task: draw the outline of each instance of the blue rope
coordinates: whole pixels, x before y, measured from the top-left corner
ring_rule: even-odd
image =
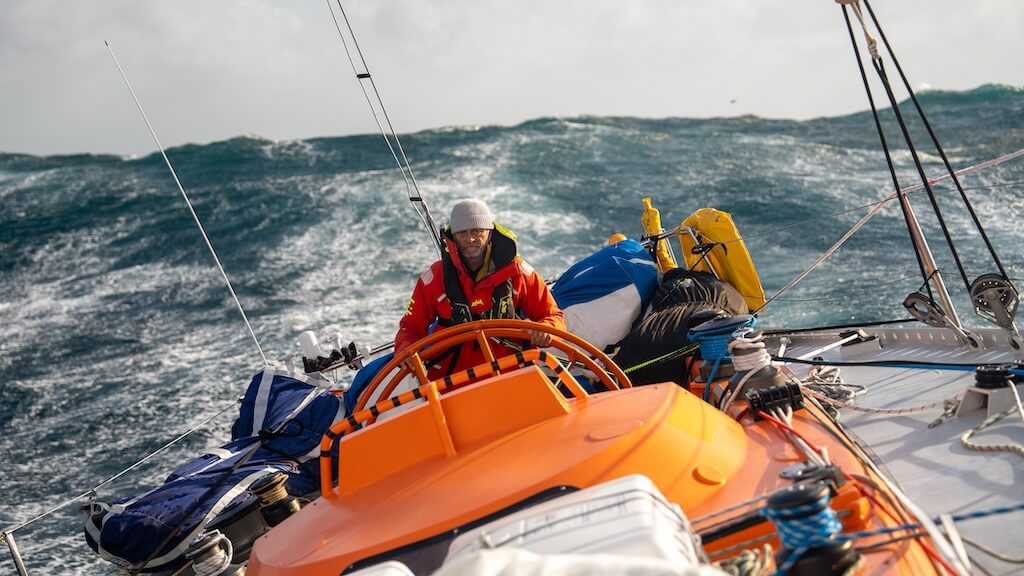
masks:
[[[782,509],[764,508],[761,513],[775,525],[784,548],[794,549],[815,547],[829,543],[842,528],[841,524],[834,511],[829,505],[829,496],[827,495],[816,502],[802,506]]]
[[[892,527],[842,534],[837,533],[843,528],[828,503],[827,495],[824,499],[826,509],[814,515],[794,521],[784,516],[811,510],[821,505],[821,501],[798,508],[778,510],[763,507],[760,512],[775,525],[784,547],[792,550],[784,563],[776,572],[776,576],[782,576],[812,547],[834,542],[842,542],[895,533],[922,529],[921,525],[915,523]],[[997,507],[990,509],[951,515],[952,521],[963,521],[1020,511],[1024,511],[1024,502],[1013,505]],[[932,520],[938,524],[942,519],[937,517]],[[827,530],[833,530],[830,534],[826,535]]]
[[[923,528],[918,524],[907,524],[899,526],[837,535],[834,539],[836,541],[843,541],[852,540],[903,531],[916,530]],[[1024,511],[1024,503],[1020,503],[1015,505],[998,507],[990,509],[958,514],[950,516],[953,521],[962,521],[1003,514],[1020,511]],[[937,517],[932,519],[936,523],[941,523],[941,518]]]
[[[821,498],[814,502],[800,506],[784,508],[763,508],[761,513],[773,523],[779,535],[784,550],[791,550],[783,564],[776,572],[777,576],[785,575],[809,549],[830,543],[842,529],[842,524],[829,504],[830,496],[826,491]]]
[[[712,383],[723,360],[732,360],[727,346],[735,331],[746,328],[753,328],[757,322],[757,316],[751,316],[744,321],[732,323],[712,330],[706,329],[702,330],[699,326],[690,331],[691,339],[699,344],[702,359],[715,362],[709,374],[703,395],[704,402],[710,401],[711,382]]]

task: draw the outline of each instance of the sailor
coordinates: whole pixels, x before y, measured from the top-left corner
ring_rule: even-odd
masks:
[[[496,223],[487,204],[477,198],[458,201],[452,208],[449,225],[442,232],[445,249],[442,259],[432,264],[419,278],[395,338],[395,355],[426,335],[435,319],[440,327],[482,319],[512,319],[521,317],[564,330],[566,326],[565,319],[543,279],[530,265],[518,256],[515,234]],[[429,370],[430,378],[438,378],[484,362],[483,355],[475,342],[457,347]],[[531,344],[542,347],[550,345],[551,335],[535,330],[528,330]],[[506,347],[494,344],[493,351],[496,357],[514,353]]]

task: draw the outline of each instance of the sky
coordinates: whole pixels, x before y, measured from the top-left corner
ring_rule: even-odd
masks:
[[[830,0],[346,0],[344,6],[395,128],[401,133],[451,126],[513,124],[537,117],[582,115],[658,117],[758,116],[801,119],[844,114],[866,109],[866,101],[839,6]],[[0,35],[0,151],[46,155],[76,153],[147,154],[156,147],[103,42],[110,42],[165,147],[222,140],[245,134],[278,140],[377,132],[375,123],[345,55],[326,2],[310,0],[5,0]],[[1024,3],[1020,0],[875,0],[872,5],[913,86],[962,91],[990,82],[1024,87]]]

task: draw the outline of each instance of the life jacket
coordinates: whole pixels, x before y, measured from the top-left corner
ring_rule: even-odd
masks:
[[[492,294],[492,305],[490,310],[479,313],[473,313],[459,279],[459,272],[454,262],[450,247],[455,241],[448,227],[442,233],[442,237],[452,242],[445,242],[445,250],[442,256],[443,275],[446,297],[451,307],[452,314],[449,320],[440,320],[439,325],[448,326],[484,319],[514,319],[518,317],[513,298],[513,282],[511,278],[494,287]],[[515,241],[507,236],[504,229],[496,228],[491,235],[491,249],[490,260],[497,270],[512,262],[516,254]]]
[[[455,264],[452,253],[456,241],[448,226],[442,232],[445,249],[441,259],[446,297],[451,307],[451,319],[438,319],[438,324],[445,327],[485,319],[514,319],[518,317],[513,298],[513,280],[509,278],[494,287],[491,297],[492,304],[489,310],[478,313],[473,313],[459,278],[460,273]],[[497,270],[512,262],[517,254],[513,234],[495,224],[495,228],[491,235],[491,245],[489,262],[483,262],[485,266],[493,264]],[[432,366],[450,357],[445,376],[453,373],[464,344],[458,344],[428,364]],[[473,341],[472,347],[475,351],[479,348],[479,344]]]

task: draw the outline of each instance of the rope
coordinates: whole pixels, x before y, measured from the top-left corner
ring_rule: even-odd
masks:
[[[707,378],[707,384],[704,389],[703,398],[705,402],[710,402],[711,385],[723,360],[730,360],[728,349],[728,343],[734,334],[745,329],[751,329],[756,326],[757,320],[756,316],[750,316],[746,319],[716,328],[703,328],[704,324],[690,331],[691,340],[698,342],[702,359],[715,362]]]
[[[840,300],[845,299],[854,294],[865,294],[877,292],[879,288],[900,284],[917,275],[910,273],[897,276],[893,279],[886,282],[865,282],[864,285],[871,285],[867,287],[847,288],[842,287],[848,283],[840,282],[831,283],[831,287],[840,289],[841,293],[833,295],[809,298],[779,298],[774,301],[779,302],[822,302]],[[876,271],[877,269],[867,269],[859,271],[850,270],[848,273],[851,277],[859,277],[863,273]],[[749,297],[745,293],[740,296]]]
[[[905,531],[923,529],[922,524],[908,523],[897,526],[840,534],[834,537],[834,541],[842,542]],[[997,507],[989,509],[951,515],[950,517],[954,522],[958,522],[1006,514],[1015,512],[1024,511],[1024,503],[1019,503],[1014,505]],[[941,522],[940,517],[930,519],[934,522]]]
[[[891,180],[896,191],[896,195],[900,200],[901,211],[908,229],[913,229],[913,217],[910,212],[909,203],[905,201],[905,196],[899,183],[890,149],[882,127],[880,118],[865,68],[863,64],[853,28],[846,5],[842,5],[842,11],[847,28],[864,89],[870,105],[876,129],[884,155]],[[922,255],[916,244],[912,241],[915,256],[922,278],[927,279],[928,275]],[[928,286],[928,296],[932,297],[930,284]],[[869,39],[869,46],[874,46],[873,39]]]
[[[843,245],[851,237],[865,225],[876,214],[885,206],[880,203],[875,206],[856,223],[836,242],[815,259],[812,263],[782,288],[770,297],[760,306],[751,313],[757,314],[802,280]]]
[[[867,27],[862,12],[858,3],[854,3],[850,5],[861,26],[870,55],[873,60],[879,60],[880,56],[878,50],[877,41],[870,32]]]
[[[969,538],[961,534],[961,540],[967,544],[992,557],[1004,562],[1014,564],[1024,564],[1024,557],[1011,557],[1004,554]]]
[[[798,283],[833,253],[887,204],[900,196],[926,189],[926,185],[932,185],[950,179],[956,180],[957,176],[968,175],[1024,156],[1024,147],[1014,152],[937,177],[924,180],[924,183],[903,187],[895,182],[898,191],[877,202],[793,223],[767,231],[743,236],[722,243],[738,242],[764,235],[775,234],[780,231],[812,222],[816,222],[823,218],[833,218],[870,207],[869,212],[858,221],[843,237],[788,284],[773,295],[752,313],[756,314]],[[879,125],[879,132],[887,158],[892,166],[885,140]],[[919,255],[915,250],[922,276],[927,277]],[[869,92],[869,99],[878,124],[877,112],[873,100]],[[981,189],[997,187],[1002,185],[974,187],[968,189]],[[681,229],[677,228],[673,233],[679,234]],[[930,284],[927,288],[930,296]],[[904,207],[905,220],[907,215]],[[853,49],[857,52],[856,44]]]
[[[823,489],[820,497],[806,504],[795,506],[772,506],[772,501],[761,513],[772,522],[776,529],[783,547],[783,553],[786,557],[785,562],[777,569],[776,574],[785,575],[809,549],[830,543],[843,527],[829,503],[831,498],[828,489]],[[796,490],[796,485],[779,492],[784,493]]]
[[[269,363],[227,275],[206,232],[165,151],[158,137],[117,58],[109,44],[104,41],[120,73],[149,129],[152,136],[198,228],[212,256],[217,267],[221,274],[259,353],[266,367]]]
[[[781,428],[784,434],[796,448],[802,452],[809,461],[822,467],[830,465],[827,452],[824,447],[814,445],[793,427],[792,418],[793,413],[791,405],[784,409],[777,407],[772,410],[772,416],[760,411],[762,417]]]
[[[892,360],[866,361],[838,361],[812,360],[773,355],[773,361],[785,363],[792,363],[810,365],[843,366],[872,366],[911,369],[964,371],[973,371],[982,366],[1003,366],[1003,363],[956,364],[924,361]],[[1012,374],[1024,375],[1024,369],[1011,369],[1007,371]]]
[[[1001,413],[992,416],[986,419],[974,429],[969,430],[961,435],[961,443],[964,448],[975,451],[984,452],[1012,452],[1024,457],[1024,446],[1017,444],[994,444],[988,445],[978,444],[970,441],[970,438],[976,433],[980,432],[1013,413],[1019,411],[1019,403],[1018,406],[1014,406]]]
[[[826,490],[825,496],[819,501],[807,505],[783,509],[765,508],[762,513],[775,525],[780,537],[783,547],[792,549],[809,548],[828,544],[842,528],[834,510],[828,505],[830,499]]]
[[[927,404],[909,407],[897,408],[881,408],[863,407],[837,400],[819,392],[810,387],[810,385],[805,384],[801,386],[803,392],[819,400],[840,408],[858,412],[889,415],[898,415],[918,412],[922,412],[945,407],[948,403],[959,401],[961,395],[956,395],[950,398]]]
[[[785,335],[801,333],[830,331],[877,326],[915,322],[916,320],[912,318],[907,318],[903,319],[885,320],[853,324],[834,325],[819,327],[788,329],[764,330],[763,333],[767,336]]]
[[[735,510],[757,503],[769,497],[771,494],[765,494],[738,503],[728,507],[702,516],[690,521],[693,525],[728,513]]]
[[[95,496],[97,490],[121,477],[128,472],[136,468],[157,454],[164,451],[206,425],[211,421],[237,405],[237,401],[232,403],[157,449],[135,463],[98,484],[86,492],[65,501],[45,512],[12,528],[7,529],[3,532],[10,533],[18,531],[53,513],[87,497]]]
[[[731,392],[727,396],[723,392],[724,401],[720,403],[720,410],[725,411],[739,396],[743,392],[745,384],[752,376],[771,364],[771,358],[765,347],[763,334],[747,327],[736,332],[727,346],[736,374],[743,373],[734,386],[731,382],[726,389],[727,393],[731,387]]]
[[[866,393],[868,387],[861,385],[846,383],[842,378],[839,367],[818,365],[811,367],[808,373],[808,382],[804,383],[805,390],[817,392],[832,401],[848,404],[853,402],[856,398]]]
[[[777,234],[778,232],[812,223],[817,223],[826,218],[835,218],[888,203],[898,198],[898,193],[893,193],[883,199],[848,209],[800,220],[769,230],[744,235],[737,238],[720,242],[726,244],[744,241],[757,237]],[[955,176],[969,175],[980,171],[1024,156],[1024,148],[995,158],[954,171]],[[964,191],[986,190],[1023,185],[1024,181],[1014,181],[998,184],[964,187]],[[906,195],[922,191],[924,187],[921,183],[900,188],[900,192]],[[949,173],[931,178],[928,182],[933,185],[949,180],[954,176]],[[955,189],[946,188],[935,190],[939,192],[953,192]],[[678,233],[679,228],[667,234]]]
[[[770,545],[766,544],[759,550],[744,550],[736,556],[714,563],[714,565],[724,572],[733,576],[756,576],[762,574],[772,562],[772,550]]]
[[[623,368],[623,372],[628,374],[634,371],[642,369],[654,364],[685,356],[695,351],[699,348],[699,344],[695,343],[691,343],[678,349],[663,355],[648,360],[627,368]]]
[[[225,537],[220,537],[218,541],[221,550],[223,554],[217,555],[213,555],[205,560],[198,562],[192,561],[192,567],[196,576],[216,576],[220,574],[231,565],[233,553],[233,546],[231,540]],[[219,531],[212,532],[219,535]]]
[[[1017,385],[1011,381],[1009,387],[1015,399],[1016,406],[1019,414],[1023,424],[1024,422],[1024,405],[1022,405],[1022,401],[1020,396],[1016,388]]]

